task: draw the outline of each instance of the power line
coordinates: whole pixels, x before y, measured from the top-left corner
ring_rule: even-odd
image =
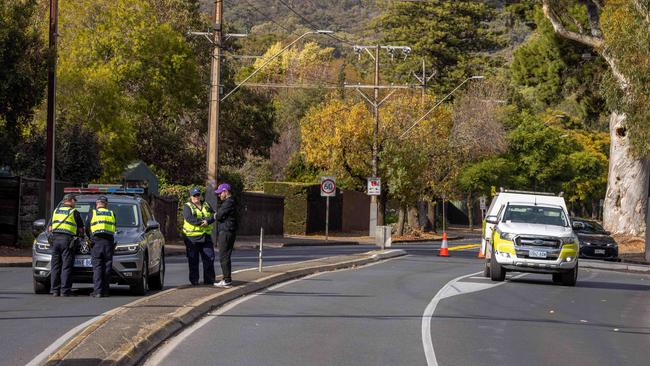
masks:
[[[298,12],[284,1],[282,0],[278,0],[278,1],[296,15],[312,27],[313,30],[319,29],[319,27],[308,19]],[[350,45],[354,45],[352,43],[346,40],[340,38],[332,34],[328,34],[328,36],[339,42],[346,43]]]
[[[293,33],[293,32],[273,19],[265,13],[260,10],[250,2],[247,0],[242,0],[247,4],[254,10],[265,18],[278,26],[283,29],[290,34]]]

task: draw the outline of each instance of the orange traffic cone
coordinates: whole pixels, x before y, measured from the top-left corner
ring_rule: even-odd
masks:
[[[480,247],[480,249],[477,257],[480,258],[485,258],[484,250],[483,248],[483,244],[481,244]]]
[[[439,256],[445,257],[449,257],[447,240],[447,235],[445,231],[443,231],[443,238],[441,246],[439,250]]]

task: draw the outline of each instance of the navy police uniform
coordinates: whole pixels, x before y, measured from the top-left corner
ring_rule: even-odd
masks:
[[[105,297],[109,296],[109,290],[112,271],[112,262],[114,250],[114,237],[116,230],[116,221],[114,213],[106,208],[97,208],[89,213],[86,224],[86,230],[93,244],[91,250],[93,270],[93,282],[94,290],[91,296],[98,297]],[[107,203],[107,198],[101,195],[97,200]]]
[[[213,284],[215,279],[214,261],[215,255],[212,239],[212,228],[214,221],[214,211],[208,203],[203,201],[196,205],[190,201],[185,203],[183,209],[183,217],[184,219],[183,230],[189,269],[189,280],[192,285],[197,285],[199,282],[199,256],[203,265],[203,280],[204,284]],[[198,188],[193,188],[189,194],[193,196],[202,193]],[[201,226],[202,221],[207,221],[207,225]]]
[[[52,237],[51,242],[52,247],[51,264],[51,293],[56,296],[62,295],[69,296],[72,294],[72,273],[74,262],[75,249],[74,245],[75,237],[82,235],[84,228],[83,220],[79,212],[74,208],[64,204],[54,210],[52,217],[50,228]],[[64,201],[77,201],[74,196],[69,194],[64,197]]]

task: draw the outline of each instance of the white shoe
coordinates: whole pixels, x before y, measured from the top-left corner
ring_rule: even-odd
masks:
[[[214,284],[215,287],[224,288],[231,288],[232,286],[232,282],[226,282],[223,280],[222,280],[219,282]]]

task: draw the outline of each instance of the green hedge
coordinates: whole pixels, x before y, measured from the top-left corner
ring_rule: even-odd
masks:
[[[311,184],[288,182],[264,182],[264,192],[266,193],[285,197],[284,218],[284,231],[288,234],[305,234],[307,229],[308,201],[309,190],[319,186],[316,184]]]

